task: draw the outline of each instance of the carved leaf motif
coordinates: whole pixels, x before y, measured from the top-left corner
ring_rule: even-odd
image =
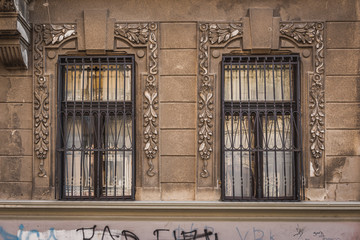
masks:
[[[324,126],[325,118],[325,113],[324,109],[325,105],[324,98],[324,58],[323,54],[324,46],[323,33],[324,25],[321,21],[317,23],[284,23],[280,25],[280,33],[291,38],[300,43],[305,44],[313,44],[315,47],[315,67],[311,85],[309,106],[310,108],[310,149],[312,158],[311,159],[314,172],[316,176],[321,176],[321,160],[325,147],[324,140],[325,142],[325,130]]]
[[[123,37],[134,43],[140,44],[139,43],[143,44],[147,43],[149,34],[149,29],[148,24],[116,24],[115,27],[115,34]]]
[[[281,24],[280,29],[280,33],[287,36],[291,37],[297,41],[305,44],[306,43],[310,43],[310,44],[314,41],[316,32],[315,23],[291,23],[287,24]]]
[[[211,92],[203,91],[204,92],[200,92],[200,101],[199,122],[199,148],[198,148],[200,155],[203,160],[206,160],[210,158],[210,155],[212,151],[212,129],[211,131],[212,125],[212,117],[213,119],[212,112],[212,98],[213,96]]]
[[[156,123],[158,116],[156,112],[157,106],[157,92],[153,88],[152,92],[148,86],[144,93],[145,98],[144,107],[145,112],[144,113],[144,140],[145,144],[144,149],[146,156],[148,160],[149,169],[147,171],[148,176],[155,176],[154,167],[152,161],[155,157],[157,153],[158,148],[157,147],[157,143],[158,133],[156,127]],[[154,77],[148,79],[154,81]]]
[[[242,34],[242,28],[241,24],[211,24],[209,27],[209,39],[211,44],[212,44],[219,43],[217,44],[223,43],[227,41],[231,38]]]
[[[35,148],[35,152],[37,156],[40,160],[39,171],[38,176],[42,177],[46,177],[46,172],[44,168],[44,161],[46,158],[49,150],[48,146],[49,142],[48,138],[49,136],[49,126],[48,122],[49,118],[49,103],[48,99],[49,95],[48,90],[46,83],[46,79],[42,77],[38,77],[38,84],[36,89],[34,93],[34,114],[35,120],[35,142],[34,140]]]
[[[0,3],[0,12],[15,12],[17,11],[16,7],[14,3],[14,0],[1,0]]]
[[[213,114],[213,104],[212,100],[213,96],[213,81],[208,77],[209,67],[209,45],[220,44],[225,43],[235,37],[242,35],[242,23],[233,23],[229,24],[200,24],[199,53],[199,82],[201,86],[201,90],[199,94],[199,112],[198,116],[199,128],[198,135],[199,143],[198,149],[200,156],[203,161],[202,171],[199,176],[206,178],[210,175],[207,169],[207,160],[211,157],[213,139],[212,138],[213,132],[212,128]]]
[[[46,45],[59,43],[63,41],[65,39],[73,35],[75,35],[76,31],[75,30],[75,25],[63,24],[65,25],[56,25],[53,24],[49,25],[45,25],[44,34],[44,41]]]
[[[324,125],[324,117],[325,115],[323,111],[324,107],[324,96],[323,92],[316,89],[312,89],[310,93],[311,99],[310,103],[310,107],[312,110],[310,115],[310,119],[311,131],[310,130],[311,136],[310,140],[312,144],[310,148],[313,156],[316,160],[317,159],[322,157],[322,153],[324,149],[324,132],[325,134]]]

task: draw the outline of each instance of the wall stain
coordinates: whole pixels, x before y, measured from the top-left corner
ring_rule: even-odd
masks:
[[[332,159],[327,161],[327,163],[325,167],[325,176],[326,182],[337,183],[339,182],[342,177],[342,171],[344,166],[346,162],[346,157],[337,157],[336,158],[332,158]]]

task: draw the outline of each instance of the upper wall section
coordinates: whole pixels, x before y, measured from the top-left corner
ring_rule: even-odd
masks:
[[[106,6],[112,6],[109,17],[117,19],[119,21],[174,21],[232,21],[237,20],[247,15],[247,9],[257,7],[274,8],[283,21],[293,21],[308,20],[331,21],[351,21],[360,20],[360,1],[356,0],[343,0],[331,1],[321,0],[317,1],[311,0],[296,1],[282,0],[271,0],[267,1],[251,0],[240,1],[222,0],[199,0],[195,1],[191,0],[172,1],[164,0],[110,0],[106,1]],[[100,9],[104,8],[104,2],[95,0],[64,0],[60,1],[56,0],[49,0],[49,5],[50,20],[53,22],[68,22],[72,19],[81,18],[84,6],[88,9]],[[30,21],[36,23],[45,23],[49,22],[48,9],[43,5],[43,1],[36,0],[31,3]]]

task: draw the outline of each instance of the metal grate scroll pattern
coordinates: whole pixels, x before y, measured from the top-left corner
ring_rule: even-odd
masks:
[[[134,66],[134,58],[130,56],[107,57],[59,57],[58,115],[57,158],[58,169],[57,178],[60,183],[60,199],[134,199],[134,183],[135,135]]]
[[[302,156],[301,135],[300,80],[299,57],[295,55],[281,55],[277,56],[223,56],[222,67],[222,167],[223,185],[222,194],[223,200],[300,200],[302,180]]]

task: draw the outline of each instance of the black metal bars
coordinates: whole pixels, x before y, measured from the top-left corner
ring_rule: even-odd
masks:
[[[87,199],[91,200],[128,199],[134,199],[135,183],[135,111],[134,60],[133,56],[109,56],[107,57],[60,57],[58,62],[59,66],[58,93],[58,124],[57,147],[57,178],[60,188],[60,199]]]
[[[224,56],[222,60],[222,194],[223,200],[248,200],[252,201],[263,200],[299,200],[302,186],[302,163],[300,93],[300,72],[299,55],[279,55],[277,56]]]

